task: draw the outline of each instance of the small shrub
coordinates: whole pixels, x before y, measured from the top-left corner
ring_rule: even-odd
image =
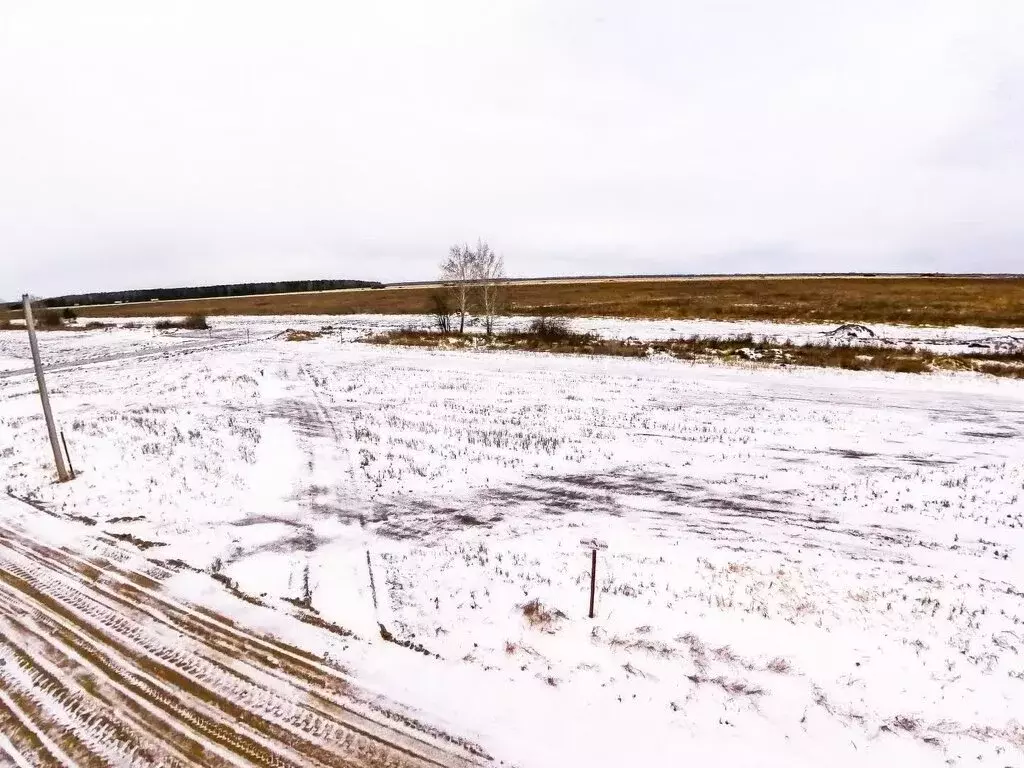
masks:
[[[551,341],[569,339],[575,336],[570,329],[569,321],[563,317],[556,317],[540,316],[531,321],[529,328],[529,333],[543,340]]]
[[[533,599],[522,606],[522,612],[524,616],[531,625],[543,624],[550,622],[552,616],[538,599]]]
[[[34,317],[35,323],[38,327],[51,329],[56,328],[60,328],[63,324],[63,319],[60,312],[54,309],[44,308],[35,312]]]
[[[554,623],[560,619],[566,618],[565,614],[555,609],[550,609],[542,604],[539,600],[535,598],[521,606],[521,610],[525,619],[533,627],[550,631]]]
[[[10,313],[5,310],[0,310],[0,329],[11,329]]]
[[[550,317],[542,315],[536,318],[524,329],[507,331],[497,336],[497,343],[527,350],[575,354],[601,354],[592,348],[601,340],[593,334],[575,332],[570,328],[569,321],[562,317]]]
[[[920,722],[916,719],[910,716],[902,715],[897,715],[891,722],[891,727],[910,732],[916,731],[920,726]]]
[[[181,323],[179,327],[190,330],[207,330],[210,328],[206,316],[199,314],[193,314],[186,317]]]
[[[447,335],[451,332],[451,324],[452,308],[447,294],[443,292],[434,292],[431,296],[431,302],[435,325],[439,333]]]
[[[180,321],[175,321],[167,319],[157,321],[153,327],[158,330],[171,330],[175,329],[196,330],[208,330],[210,327],[204,315],[194,314],[196,315],[190,315]]]
[[[389,331],[364,337],[361,341],[372,344],[432,347],[449,345],[471,347],[480,337],[472,335],[448,335],[430,330],[420,330],[408,328]]]
[[[73,322],[77,320],[77,315],[71,307],[65,307],[61,313],[63,321]]]

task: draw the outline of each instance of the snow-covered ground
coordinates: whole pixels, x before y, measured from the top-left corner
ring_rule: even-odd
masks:
[[[609,339],[664,340],[701,336],[727,339],[750,335],[759,340],[780,343],[789,341],[795,344],[845,344],[869,346],[909,346],[945,354],[960,354],[970,352],[1024,352],[1024,328],[940,327],[883,325],[855,326],[836,334],[836,324],[791,324],[755,321],[649,320],[603,318],[574,318],[569,321],[571,329]],[[158,318],[101,318],[95,321],[110,325],[105,330],[86,332],[71,330],[45,332],[46,362],[51,365],[104,359],[113,354],[138,356],[172,351],[199,340],[212,345],[270,336],[291,328],[314,330],[325,328],[341,340],[355,340],[374,333],[400,329],[430,329],[435,326],[432,315],[404,315],[230,316],[213,318],[211,331],[157,331],[153,326]],[[0,332],[0,373],[26,369],[32,364],[26,334],[19,332]],[[530,324],[530,317],[507,317],[496,320],[497,331],[523,329]],[[480,331],[482,323],[478,318],[469,318],[469,331]],[[125,328],[125,323],[139,327]]]
[[[751,335],[756,339],[779,343],[789,341],[795,344],[848,344],[872,346],[908,346],[948,354],[988,350],[1002,352],[1024,350],[1024,329],[965,326],[941,327],[885,325],[871,325],[866,334],[855,329],[836,334],[837,324],[802,324],[753,321],[672,320],[648,320],[580,317],[569,320],[571,329],[583,333],[592,333],[607,339],[667,340],[693,336],[728,338]],[[214,323],[224,333],[240,333],[244,328],[283,329],[291,327],[317,328],[327,327],[347,339],[358,338],[368,333],[407,328],[429,329],[434,327],[434,317],[427,315],[342,315],[324,316],[267,318],[237,317],[217,318]],[[497,331],[526,328],[531,317],[507,317],[496,320]],[[471,318],[469,329],[479,331],[482,324],[479,319]]]
[[[112,327],[94,330],[64,330],[39,332],[41,356],[46,367],[57,367],[87,363],[110,362],[127,358],[158,355],[172,352],[185,353],[209,346],[216,346],[235,341],[244,341],[246,337],[244,329],[222,328],[216,332],[196,331],[158,331],[153,328],[151,320],[138,328],[126,328]],[[22,331],[0,331],[0,375],[32,370],[31,353],[26,333]]]
[[[839,333],[837,324],[702,321],[696,318],[680,321],[647,321],[643,319],[618,319],[606,317],[572,317],[568,322],[572,331],[595,334],[605,339],[636,339],[640,341],[656,341],[695,336],[703,336],[728,339],[749,335],[756,339],[779,343],[788,341],[797,344],[850,344],[868,346],[908,346],[949,354],[990,351],[1003,352],[1024,350],[1024,328],[982,328],[974,326],[933,327],[919,326],[847,326]],[[430,329],[434,327],[434,317],[423,314],[355,314],[351,315],[267,318],[255,322],[256,326],[275,328],[329,328],[346,338],[357,338],[368,333],[404,329]],[[216,325],[224,330],[238,332],[255,324],[252,317],[217,317]],[[529,325],[531,317],[500,317],[496,325],[498,331],[522,329]],[[482,324],[478,318],[470,318],[469,329],[480,332]]]
[[[127,544],[94,535],[83,521],[56,520],[37,507],[0,495],[0,757],[2,765],[90,765],[126,768],[262,765],[317,767],[364,765],[421,768],[439,765],[466,768],[482,765],[478,747],[417,722],[416,715],[373,692],[361,690],[343,668],[274,637],[252,631],[207,606],[177,600],[163,588],[163,582],[180,574],[179,567],[153,562]],[[273,612],[276,635],[284,623],[292,634],[303,631],[300,622]],[[212,580],[197,575],[201,592]]]
[[[48,379],[79,478],[66,485],[51,484],[46,438],[31,375],[0,377],[0,477],[9,493],[38,500],[59,515],[97,521],[90,529],[157,544],[145,555],[219,574],[275,611],[239,606],[215,579],[184,570],[169,587],[337,659],[363,681],[511,764],[612,766],[714,761],[726,765],[1024,764],[1024,581],[1019,560],[1024,527],[1024,383],[967,374],[912,375],[694,365],[680,361],[378,347],[350,342],[373,328],[406,327],[416,320],[380,317],[216,319],[214,334],[154,336],[152,329],[44,334],[44,356],[61,366]],[[575,328],[620,337],[745,333],[801,338],[795,330],[753,324],[578,320]],[[895,329],[884,333],[930,344],[1004,334],[980,329]],[[307,597],[319,620],[355,634],[302,633],[277,615],[310,613],[281,599]],[[272,337],[287,327],[345,329],[302,344]],[[590,556],[598,548],[596,618],[587,618]],[[11,334],[0,334],[0,359],[24,359],[26,351]],[[383,642],[378,623],[413,649]],[[108,361],[70,366],[78,358]]]

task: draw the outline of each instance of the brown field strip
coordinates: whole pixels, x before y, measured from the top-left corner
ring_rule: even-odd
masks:
[[[609,316],[638,318],[748,320],[932,324],[1024,327],[1024,277],[852,277],[824,276],[820,277],[754,277],[687,279],[649,278],[510,283],[507,287],[508,311],[513,314],[549,313],[576,316]],[[277,314],[428,313],[432,308],[432,297],[440,288],[415,286],[311,293],[81,307],[75,310],[83,317],[143,317],[184,315]]]

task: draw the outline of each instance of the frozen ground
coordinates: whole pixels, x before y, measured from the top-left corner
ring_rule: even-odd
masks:
[[[284,765],[323,766],[382,765],[424,768],[440,764],[468,767],[479,763],[463,744],[454,744],[353,685],[343,670],[296,647],[247,630],[217,612],[173,599],[161,584],[176,573],[115,542],[109,544],[89,534],[84,523],[64,522],[56,524],[31,506],[3,497],[0,501],[0,729],[0,763],[25,765],[181,766]]]
[[[88,363],[113,362],[130,358],[150,357],[173,353],[180,355],[245,340],[245,329],[222,328],[216,332],[194,331],[156,331],[150,321],[138,328],[130,329],[114,327],[89,331],[79,330],[45,331],[39,334],[42,358],[46,367],[56,369]],[[27,334],[21,331],[2,331],[0,335],[0,377],[32,372],[32,360]]]
[[[216,346],[273,335],[290,328],[327,329],[340,340],[355,340],[372,333],[405,328],[424,329],[434,328],[434,319],[428,315],[269,316],[265,317],[239,316],[214,318],[212,331],[158,331],[153,328],[155,318],[116,318],[98,319],[112,327],[102,331],[54,331],[45,333],[46,363],[56,366],[89,360],[96,361],[128,356],[137,357],[183,350],[203,340],[203,346]],[[963,326],[947,327],[872,325],[866,334],[856,328],[836,334],[836,324],[789,324],[751,321],[737,322],[698,320],[642,320],[603,318],[573,318],[570,322],[572,329],[610,339],[666,340],[697,335],[726,338],[751,335],[756,339],[778,343],[790,341],[796,344],[845,344],[869,346],[910,346],[945,354],[972,352],[1024,352],[1024,329]],[[27,369],[32,363],[25,333],[5,332],[0,333],[0,376]],[[498,331],[527,327],[531,317],[499,318]],[[470,317],[468,329],[480,331],[480,320]],[[134,329],[124,329],[125,323],[141,326]]]
[[[738,765],[1024,764],[1024,581],[1019,560],[1024,527],[1024,383],[965,374],[908,375],[690,365],[677,361],[378,348],[348,341],[392,319],[259,318],[218,321],[214,336],[180,337],[153,351],[148,330],[43,335],[63,356],[49,381],[80,477],[66,486],[50,484],[46,440],[30,375],[0,377],[0,474],[9,493],[40,505],[92,537],[118,536],[177,572],[162,587],[340,662],[363,684],[419,709],[424,719],[479,743],[495,758],[523,766],[715,763]],[[347,331],[302,344],[271,337],[281,329],[343,324]],[[597,617],[586,618],[590,550],[599,546]],[[92,360],[125,350],[142,355],[73,367],[77,343]],[[604,332],[643,337],[641,326],[621,321]],[[0,357],[21,354],[0,333]],[[717,333],[674,322],[679,334]],[[405,646],[383,641],[377,622]]]
[[[737,322],[698,320],[643,320],[604,318],[572,318],[569,323],[574,330],[610,339],[665,340],[696,335],[729,338],[750,334],[757,339],[778,343],[790,341],[796,344],[847,344],[871,346],[910,346],[947,354],[989,350],[1003,352],[1024,350],[1024,329],[1002,328],[985,328],[969,326],[940,327],[873,325],[866,334],[856,330],[835,334],[837,324],[791,324],[749,321]],[[255,327],[283,329],[287,327],[317,328],[326,326],[345,339],[359,338],[367,333],[406,328],[426,329],[434,327],[434,318],[427,315],[344,315],[329,317],[266,318],[255,321]],[[254,318],[219,318],[216,324],[224,333],[239,332],[244,328],[254,326]],[[532,318],[524,317],[499,318],[496,326],[499,331],[526,327]],[[470,318],[469,329],[479,331],[481,324],[479,320]]]

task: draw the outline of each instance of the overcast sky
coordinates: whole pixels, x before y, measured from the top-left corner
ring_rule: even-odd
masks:
[[[334,277],[392,281],[432,278],[450,243],[484,237],[505,257],[512,275],[777,271],[1024,271],[1024,0],[432,0],[288,1],[0,0],[0,296],[253,280]]]

